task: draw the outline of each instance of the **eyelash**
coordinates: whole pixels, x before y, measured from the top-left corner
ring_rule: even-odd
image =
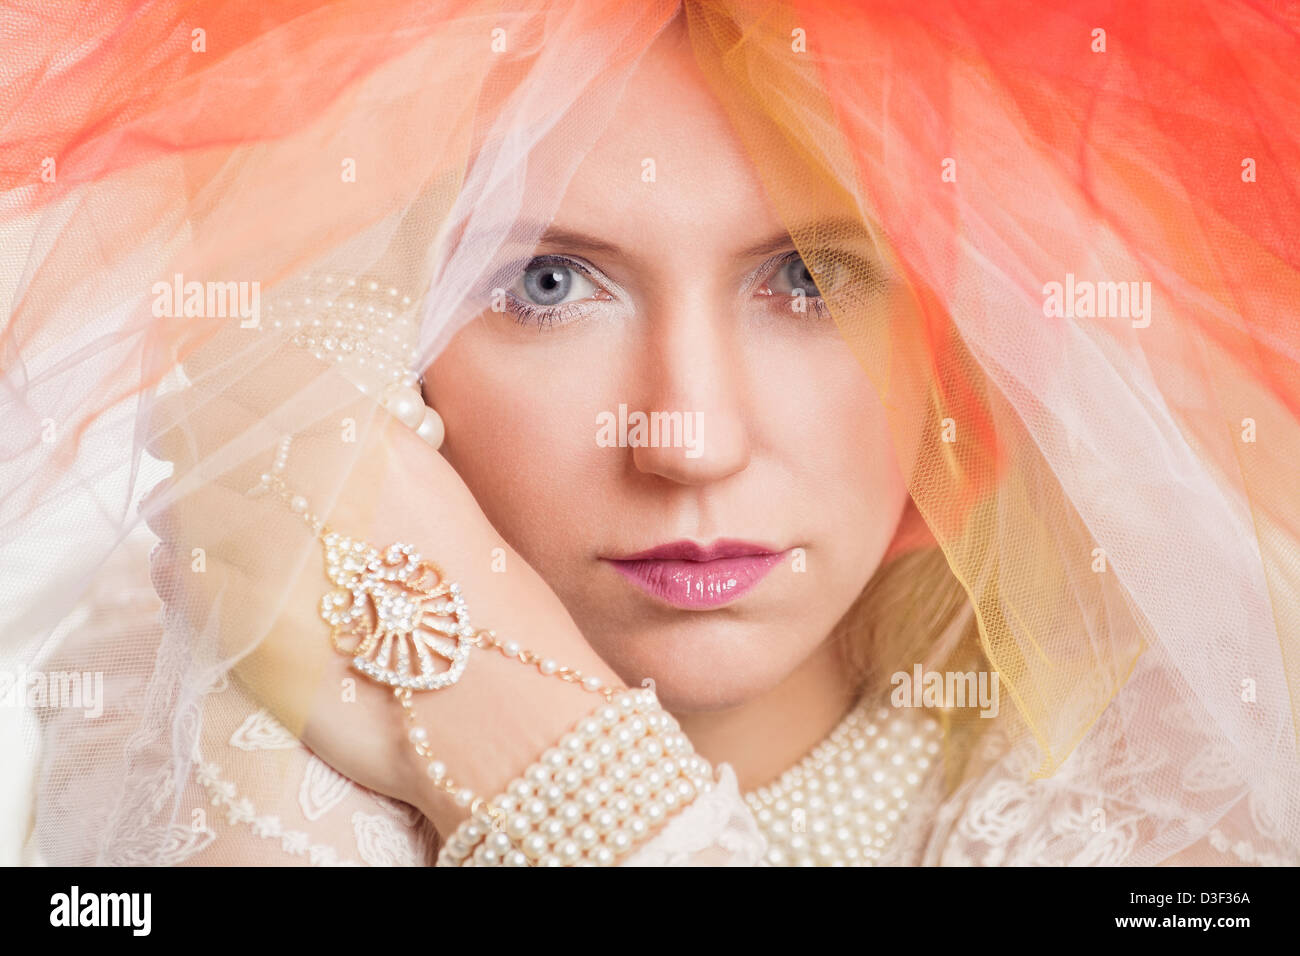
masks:
[[[563,323],[579,317],[591,299],[554,306],[541,306],[523,301],[507,290],[506,295],[507,309],[519,325],[536,325],[540,331],[557,323]],[[607,295],[604,284],[590,267],[578,260],[558,254],[532,257],[524,263],[521,272],[536,266],[549,265],[559,265],[572,270],[582,275],[602,292]]]
[[[768,260],[752,273],[750,278],[746,283],[746,287],[752,287],[760,276],[765,276],[763,283],[764,288],[779,271],[795,261],[802,259],[801,253],[795,251],[779,254]],[[809,304],[812,313],[817,319],[830,318],[830,311],[829,306],[822,295],[805,297],[805,302]],[[775,300],[776,292],[767,293]]]
[[[537,325],[540,330],[557,322],[563,323],[577,317],[576,312],[580,312],[582,303],[569,303],[557,306],[538,306],[524,302],[511,295],[509,309],[519,325]]]
[[[507,291],[507,309],[517,323],[524,326],[535,325],[540,331],[557,323],[561,324],[580,317],[591,299],[554,306],[540,306],[526,302]],[[603,284],[591,268],[578,260],[563,255],[548,255],[530,258],[524,265],[524,270],[543,265],[560,265],[580,273],[607,295]],[[751,287],[759,276],[765,276],[764,285],[781,269],[800,258],[800,252],[786,252],[770,259],[752,273],[746,285]],[[812,315],[819,319],[830,318],[830,308],[823,296],[805,297]]]

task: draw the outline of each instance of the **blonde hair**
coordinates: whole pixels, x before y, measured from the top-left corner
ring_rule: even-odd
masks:
[[[853,674],[864,697],[887,700],[892,674],[901,671],[910,672],[917,663],[926,670],[965,671],[986,669],[991,667],[980,643],[977,620],[967,592],[952,571],[945,555],[936,545],[901,554],[881,566],[840,621],[831,639],[837,641],[843,665]],[[943,762],[950,787],[960,779],[979,733],[995,722],[977,720],[974,711],[946,710],[935,713],[944,729]]]

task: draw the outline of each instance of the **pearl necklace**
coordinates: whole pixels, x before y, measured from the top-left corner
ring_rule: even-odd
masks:
[[[937,755],[942,734],[938,723],[921,712],[872,706],[865,700],[859,703],[818,747],[773,782],[744,796],[769,846],[763,863],[773,866],[871,866],[879,862],[896,835],[897,827],[924,783]]]

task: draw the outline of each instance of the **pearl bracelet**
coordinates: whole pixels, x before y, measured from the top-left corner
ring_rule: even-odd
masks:
[[[638,845],[673,814],[713,787],[712,767],[695,752],[674,718],[661,708],[652,689],[622,691],[579,722],[487,806],[477,807],[449,838],[439,854],[437,866],[610,866]]]

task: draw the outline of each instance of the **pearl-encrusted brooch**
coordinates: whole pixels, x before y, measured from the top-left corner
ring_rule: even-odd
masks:
[[[411,545],[398,542],[381,549],[332,531],[313,510],[305,497],[291,492],[284,478],[292,439],[288,436],[280,441],[272,467],[249,493],[253,497],[271,494],[279,498],[308,525],[323,547],[327,578],[336,588],[322,596],[318,612],[331,627],[331,642],[337,651],[352,658],[351,667],[377,683],[389,685],[411,724],[408,737],[433,784],[478,815],[500,813],[500,809],[449,777],[446,766],[432,754],[426,729],[417,725],[412,692],[443,689],[459,682],[467,667],[470,649],[496,650],[509,659],[537,669],[540,676],[556,678],[611,701],[620,688],[605,686],[602,680],[521,647],[517,642],[501,640],[492,630],[472,630],[468,610],[457,583],[447,581],[441,569],[421,557]],[[439,669],[434,657],[442,657],[449,666]]]

